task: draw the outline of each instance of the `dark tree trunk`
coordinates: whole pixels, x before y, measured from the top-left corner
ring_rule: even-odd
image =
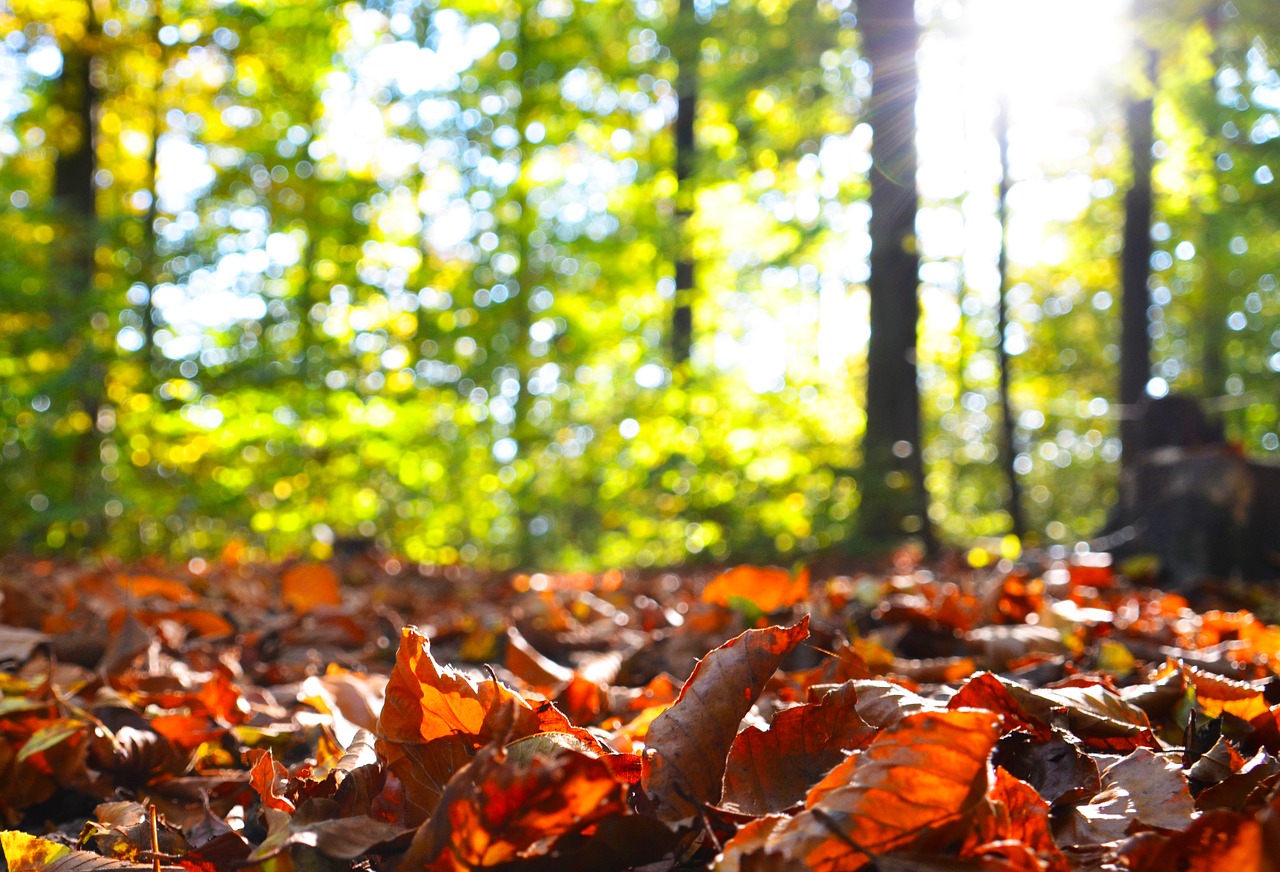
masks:
[[[522,457],[529,458],[541,439],[532,419],[533,399],[530,390],[537,359],[531,352],[529,331],[532,321],[532,312],[529,306],[535,284],[540,277],[534,270],[531,236],[536,227],[535,214],[529,203],[529,182],[522,171],[510,191],[511,202],[517,207],[518,218],[513,229],[517,247],[518,267],[514,280],[519,293],[513,294],[513,319],[515,330],[511,360],[519,374],[520,387],[514,402],[515,421],[511,433]],[[539,89],[538,64],[531,56],[534,40],[530,39],[527,4],[519,3],[516,17],[517,61],[513,73],[521,93],[525,95],[516,108],[515,126],[518,131],[526,131],[531,121],[530,108],[533,102],[529,97]],[[520,569],[533,570],[538,549],[532,523],[540,512],[533,482],[524,480],[513,494],[517,543],[515,558]],[[522,167],[531,163],[533,144],[524,141],[520,159]]]
[[[1226,348],[1226,320],[1231,309],[1233,291],[1228,283],[1230,270],[1222,270],[1222,262],[1229,240],[1237,230],[1236,221],[1229,220],[1222,213],[1226,207],[1217,193],[1225,182],[1219,169],[1216,174],[1214,202],[1208,204],[1202,215],[1203,221],[1205,274],[1202,281],[1203,319],[1198,328],[1202,338],[1200,375],[1202,396],[1208,401],[1225,393],[1228,371]],[[1206,27],[1214,44],[1211,59],[1213,70],[1221,70],[1225,59],[1219,36],[1225,19],[1222,3],[1213,2],[1205,13]],[[1225,146],[1220,131],[1224,113],[1220,113],[1206,132],[1210,142]]]
[[[70,435],[68,449],[72,470],[68,509],[86,524],[85,535],[91,538],[100,532],[102,505],[94,496],[100,489],[98,438],[95,425],[102,402],[105,373],[96,334],[108,330],[110,325],[94,304],[94,256],[97,240],[95,118],[99,98],[93,71],[95,57],[81,45],[65,51],[57,98],[75,125],[74,138],[60,149],[54,165],[52,206],[61,225],[61,238],[54,244],[57,259],[55,274],[58,322],[52,335],[67,350],[70,360],[69,380],[76,387],[66,396],[69,402],[68,417],[79,411],[88,417],[89,426]],[[96,22],[89,4],[88,45],[96,36]]]
[[[163,24],[162,6],[157,3],[153,13],[152,28],[152,38],[155,45],[159,47],[159,60],[152,107],[152,136],[148,158],[148,174],[151,187],[149,205],[144,216],[143,235],[145,252],[147,260],[145,276],[148,283],[148,294],[140,312],[145,340],[142,355],[150,368],[158,358],[155,347],[156,315],[152,297],[161,275],[158,239],[155,226],[159,216],[158,191],[158,140],[164,129],[164,104],[163,100],[164,78],[169,53],[159,37]]]
[[[672,46],[678,66],[677,83],[677,110],[674,126],[676,176],[677,180],[674,271],[675,293],[671,329],[671,351],[673,362],[678,364],[687,361],[690,355],[693,337],[693,302],[695,283],[695,267],[689,237],[689,223],[694,207],[693,175],[696,157],[695,122],[698,100],[698,52],[697,27],[692,0],[680,0]]]
[[[1125,413],[1122,426],[1123,462],[1127,468],[1135,458],[1131,446],[1136,444],[1136,415],[1139,405],[1145,396],[1151,368],[1151,340],[1149,330],[1150,293],[1148,283],[1152,246],[1150,234],[1153,210],[1152,174],[1153,170],[1153,101],[1151,96],[1131,99],[1127,108],[1127,129],[1132,163],[1132,183],[1125,197],[1125,223],[1123,236],[1119,398]],[[1151,52],[1148,61],[1150,90],[1154,90],[1157,57]]]
[[[919,534],[931,545],[921,458],[921,424],[916,359],[919,310],[918,287],[919,260],[915,236],[915,220],[918,207],[915,111],[919,86],[916,54],[920,37],[912,0],[868,0],[860,6],[864,55],[872,69],[872,90],[869,109],[873,133],[870,176],[871,242],[869,290],[871,332],[867,354],[867,385],[860,530],[872,548],[907,534]]]
[[[1009,132],[1008,101],[1001,99],[997,114],[996,130],[1000,159],[1000,177],[998,197],[998,209],[1001,232],[1001,241],[998,258],[999,290],[997,304],[997,327],[996,348],[999,376],[999,397],[1001,412],[1001,453],[1008,490],[1007,508],[1009,513],[1012,533],[1021,539],[1026,533],[1021,484],[1015,466],[1016,453],[1014,415],[1010,392],[1011,364],[1005,345],[1008,329],[1007,295],[1008,291],[1008,259],[1007,255],[1009,174],[1008,139]]]

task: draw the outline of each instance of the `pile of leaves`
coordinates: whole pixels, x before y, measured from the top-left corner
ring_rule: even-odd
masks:
[[[890,567],[881,572],[810,579],[808,573],[742,566],[717,575],[483,575],[405,567],[391,558],[273,566],[194,562],[180,572],[153,566],[99,568],[17,561],[0,566],[0,842],[10,870],[556,869],[892,870],[1263,869],[1280,854],[1280,631],[1244,610],[1197,612],[1179,595],[1133,585],[1101,565]]]

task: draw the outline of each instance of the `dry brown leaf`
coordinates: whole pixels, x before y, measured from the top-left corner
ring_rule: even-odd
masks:
[[[544,731],[544,716],[522,697],[495,680],[479,682],[452,668],[438,664],[431,654],[429,640],[414,628],[403,630],[397,660],[386,689],[386,700],[377,725],[378,749],[406,790],[406,823],[418,825],[432,813],[448,781],[484,745],[501,736],[509,741]]]
[[[1073,846],[1102,844],[1116,841],[1141,828],[1184,830],[1191,824],[1196,812],[1187,782],[1179,762],[1144,748],[1139,748],[1101,772],[1102,790],[1087,803],[1075,806],[1056,819],[1055,834],[1058,844]]]
[[[650,811],[661,820],[675,821],[695,815],[702,805],[715,803],[720,797],[727,756],[742,720],[786,655],[808,635],[808,616],[792,626],[749,630],[710,652],[694,669],[674,704],[653,721],[646,734],[645,770],[641,783]]]
[[[777,713],[767,731],[751,726],[739,732],[731,747],[725,773],[722,801],[750,814],[764,814],[781,811],[804,800],[806,793],[833,767],[844,760],[848,752],[865,747],[878,732],[861,720],[856,711],[857,695],[851,682],[828,691],[816,703],[797,706]]]

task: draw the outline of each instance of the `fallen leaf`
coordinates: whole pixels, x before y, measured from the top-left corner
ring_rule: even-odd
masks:
[[[0,835],[0,848],[3,852],[9,872],[34,872],[48,868],[53,862],[72,853],[72,848],[18,831],[2,831]]]
[[[396,662],[386,688],[386,699],[377,726],[377,746],[387,765],[404,786],[406,793],[406,822],[415,826],[431,815],[448,781],[479,749],[506,731],[508,741],[543,731],[543,719],[525,699],[495,680],[478,683],[456,669],[438,664],[431,653],[428,639],[413,627],[403,629]]]
[[[1187,782],[1179,764],[1146,748],[1140,748],[1105,769],[1100,776],[1102,788],[1089,802],[1069,808],[1056,819],[1055,834],[1058,844],[1075,846],[1107,843],[1119,840],[1139,827],[1184,830],[1191,824],[1196,812]]]
[[[285,812],[292,812],[296,809],[294,802],[286,796],[289,778],[286,768],[274,759],[271,750],[252,749],[246,752],[246,758],[250,764],[250,783],[261,799],[263,805],[267,808]]]
[[[383,846],[388,846],[404,835],[404,830],[394,825],[361,815],[320,820],[302,821],[290,817],[285,813],[274,810],[269,817],[271,825],[268,837],[247,859],[251,863],[269,859],[292,847],[311,848],[328,858],[336,860],[351,860]],[[303,867],[320,865],[313,862],[309,864],[297,864]]]
[[[504,750],[491,745],[480,751],[472,762],[457,773],[446,788],[435,814],[418,830],[400,867],[464,871],[548,852],[556,838],[580,830],[594,822],[625,811],[625,786],[613,777],[608,767],[595,757],[561,747],[548,753],[536,753],[521,762],[512,761]]]
[[[1017,778],[1033,786],[1041,797],[1052,806],[1062,802],[1077,802],[1094,796],[1102,787],[1097,763],[1075,744],[1066,740],[1060,731],[1051,731],[1044,740],[1020,730],[1003,736],[992,756],[992,764],[1006,769]]]
[[[702,592],[702,601],[735,608],[741,611],[766,615],[809,598],[809,572],[805,567],[793,578],[790,572],[780,568],[741,565],[720,574]]]
[[[1141,858],[1126,858],[1125,867],[1130,872],[1166,872],[1177,869],[1181,872],[1242,872],[1274,868],[1267,863],[1275,859],[1265,839],[1264,828],[1258,821],[1237,813],[1220,810],[1207,812],[1189,825],[1184,832],[1172,834],[1156,850]]]
[[[50,642],[52,637],[44,633],[26,628],[0,625],[0,662],[24,662],[28,660],[38,646]]]
[[[808,616],[792,626],[749,630],[710,652],[695,668],[674,703],[651,723],[646,734],[645,770],[641,783],[646,802],[659,820],[676,821],[696,814],[701,806],[720,800],[726,759],[741,722],[784,657],[808,635]]]
[[[139,803],[130,801],[100,803],[94,810],[94,817],[82,830],[77,843],[79,848],[91,848],[98,854],[115,859],[137,862],[147,861],[153,849],[152,833],[148,809]],[[185,853],[188,843],[179,830],[159,820],[156,830],[156,839],[161,853],[173,856]]]
[[[117,583],[124,591],[126,596],[134,599],[159,598],[176,603],[191,603],[198,599],[187,584],[171,579],[145,575],[122,575],[117,577]]]
[[[376,738],[372,732],[360,729],[345,749],[344,753],[327,776],[336,786],[333,798],[347,815],[369,809],[387,781],[381,758],[376,754]]]
[[[1040,867],[1048,872],[1068,872],[1069,864],[1058,849],[1053,836],[1049,805],[1033,786],[1017,778],[1001,767],[996,766],[994,779],[986,798],[987,810],[976,815],[977,821],[960,852],[960,856],[980,856],[991,853],[1000,854],[1009,852],[1009,843],[1014,843],[1034,857]]]
[[[284,604],[298,614],[305,614],[321,607],[340,605],[342,600],[339,581],[335,573],[327,564],[313,563],[300,563],[288,569],[281,578],[281,596]]]
[[[1152,733],[1145,713],[1102,685],[1072,686],[1032,690],[1010,680],[988,673],[979,673],[969,679],[948,702],[948,708],[979,707],[998,712],[1041,739],[1047,738],[1049,728],[1057,725],[1082,740],[1089,749],[1126,753],[1138,747],[1158,748],[1159,744]]]
[[[923,711],[936,711],[946,708],[943,704],[927,699],[907,688],[889,681],[865,680],[855,682],[854,686],[857,693],[857,713],[867,723],[878,728],[892,727],[909,714]]]

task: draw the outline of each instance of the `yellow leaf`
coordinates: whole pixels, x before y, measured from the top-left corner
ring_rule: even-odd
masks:
[[[0,831],[0,843],[9,872],[34,872],[44,869],[62,857],[71,853],[71,848],[18,831]]]

